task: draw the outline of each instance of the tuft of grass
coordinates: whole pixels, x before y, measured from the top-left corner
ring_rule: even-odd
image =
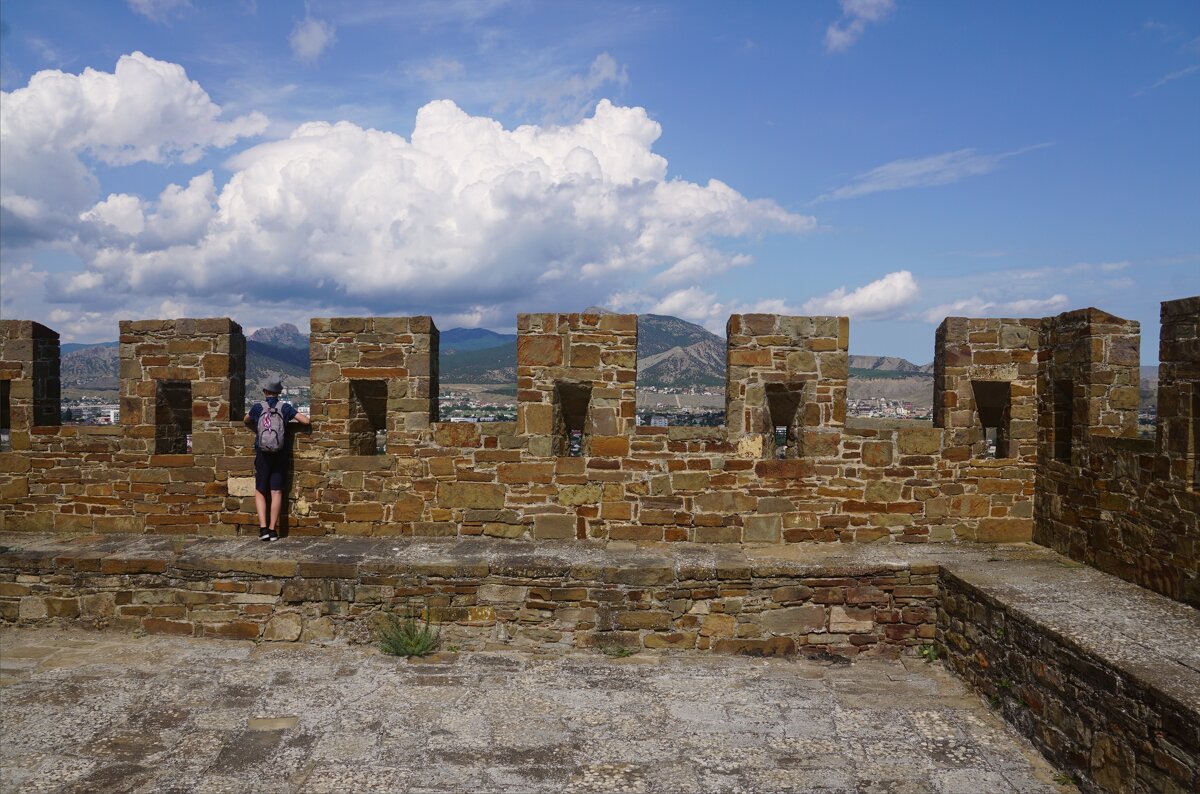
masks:
[[[1073,774],[1063,773],[1058,773],[1053,776],[1053,781],[1058,784],[1064,786],[1077,784],[1077,780]]]
[[[637,652],[635,649],[623,646],[613,645],[607,645],[605,646],[600,646],[600,650],[607,656],[615,658],[626,658],[632,656]]]
[[[998,686],[1002,689],[1006,690],[1010,690],[1013,685],[1010,679],[1004,678],[999,681]]]
[[[385,612],[377,625],[379,648],[386,654],[408,657],[429,655],[436,650],[441,641],[440,630],[431,624],[428,615],[421,621],[411,614],[402,618],[393,612]]]
[[[917,651],[918,656],[925,660],[927,664],[937,660],[939,656],[937,646],[932,644],[928,644],[920,646]]]

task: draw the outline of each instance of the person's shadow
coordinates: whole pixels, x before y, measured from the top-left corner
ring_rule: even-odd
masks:
[[[287,472],[282,493],[283,503],[281,507],[279,521],[276,528],[280,538],[286,538],[290,533],[290,506],[295,477],[295,452],[297,444],[306,443],[312,432],[312,426],[294,422],[288,424],[288,432],[292,437],[286,448],[286,454],[288,459]],[[303,443],[300,437],[304,437]]]

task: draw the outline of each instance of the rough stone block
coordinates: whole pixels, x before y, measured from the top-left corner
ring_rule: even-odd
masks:
[[[870,632],[874,629],[873,608],[856,608],[837,606],[833,606],[830,613],[829,630],[835,633],[863,633]]]
[[[575,537],[576,523],[575,517],[571,515],[539,515],[534,518],[533,537],[540,539],[567,539]]]
[[[765,630],[775,634],[803,634],[824,631],[826,626],[825,608],[817,605],[787,607],[764,611],[758,617],[756,622]]]
[[[462,508],[489,508],[496,509],[503,508],[505,501],[505,489],[503,485],[485,483],[465,482],[440,482],[438,486],[438,502],[441,507]]]
[[[303,621],[300,615],[295,613],[280,613],[273,616],[267,623],[263,633],[263,639],[267,641],[295,641],[299,639],[302,633]]]
[[[781,541],[782,535],[782,517],[777,514],[774,515],[757,515],[745,517],[744,522],[743,541],[749,543],[755,542],[770,543],[777,543]]]
[[[791,637],[781,636],[765,640],[757,639],[721,639],[714,644],[713,649],[716,653],[741,655],[759,657],[788,657],[797,654],[797,645]]]
[[[568,485],[559,489],[558,502],[563,505],[572,506],[595,504],[601,502],[602,491],[600,485]]]
[[[519,367],[528,366],[559,366],[563,364],[563,352],[562,337],[555,335],[523,335],[518,338],[517,351],[517,361]]]
[[[938,453],[941,449],[943,431],[939,428],[901,428],[897,434],[897,447],[900,453],[906,455],[929,455]]]

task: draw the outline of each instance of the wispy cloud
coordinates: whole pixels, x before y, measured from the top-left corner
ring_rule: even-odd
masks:
[[[1006,301],[992,301],[978,295],[931,307],[920,314],[927,322],[935,324],[950,316],[1025,316],[1040,317],[1064,310],[1071,303],[1065,294],[1058,293],[1045,298],[1024,298]]]
[[[868,23],[879,22],[891,14],[895,7],[894,0],[839,0],[842,11],[842,17],[828,26],[825,36],[826,52],[842,52],[852,46],[863,34]]]
[[[458,60],[441,57],[436,57],[430,60],[409,66],[406,72],[419,81],[427,83],[441,83],[447,80],[461,77],[465,71],[465,65]]]
[[[1046,142],[1008,152],[993,154],[982,154],[973,149],[965,149],[919,158],[897,159],[859,175],[846,184],[836,188],[817,198],[816,202],[854,198],[874,193],[881,192],[949,184],[994,171],[1004,159],[1054,145]]]
[[[1168,83],[1191,75],[1200,72],[1200,64],[1196,64],[1168,74],[1152,84],[1135,92],[1133,96],[1141,96]]]
[[[166,24],[171,20],[172,16],[191,8],[190,0],[126,0],[131,10],[155,22]]]
[[[334,27],[327,22],[310,17],[297,22],[288,40],[293,53],[300,60],[310,62],[315,61],[330,46],[336,41]]]
[[[519,113],[525,115],[535,108],[540,109],[542,120],[553,123],[572,123],[585,116],[594,106],[599,97],[606,94],[618,96],[628,83],[628,73],[626,67],[620,64],[607,52],[601,52],[591,63],[586,73],[548,74],[523,89],[521,98],[513,102],[497,101],[493,109],[500,111],[510,104],[515,105]]]

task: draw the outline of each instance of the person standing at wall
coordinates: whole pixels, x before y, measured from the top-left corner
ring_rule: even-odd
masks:
[[[259,541],[273,541],[278,539],[278,524],[282,510],[283,492],[290,464],[292,434],[288,431],[292,421],[308,426],[312,422],[307,415],[299,413],[295,407],[281,400],[282,384],[278,378],[263,383],[264,400],[255,403],[244,419],[245,423],[256,430],[255,447],[255,499],[259,525]]]

